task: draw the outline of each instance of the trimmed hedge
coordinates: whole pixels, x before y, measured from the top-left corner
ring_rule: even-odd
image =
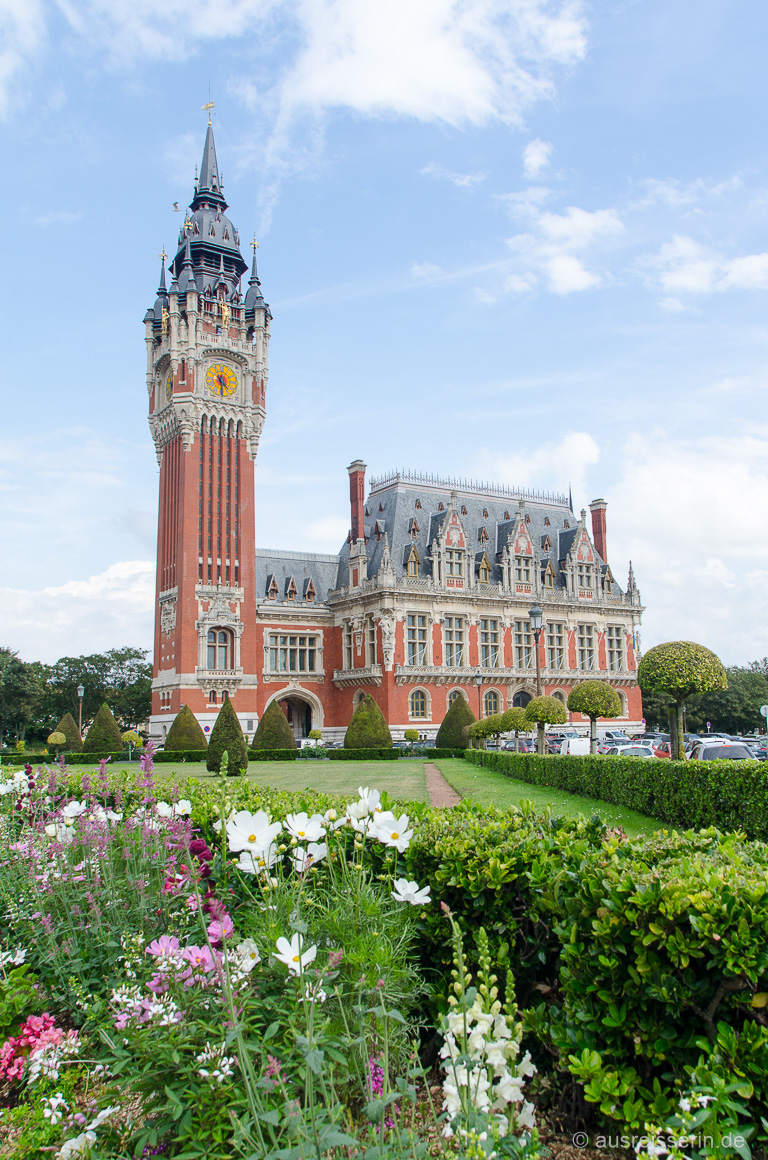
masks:
[[[296,748],[296,742],[290,726],[278,700],[273,700],[268,706],[261,718],[251,744],[252,751],[256,752],[269,751],[283,751]]]
[[[435,741],[440,748],[466,749],[468,745],[468,739],[465,730],[471,725],[476,722],[476,718],[468,703],[460,694],[454,700],[449,707],[439,728]]]
[[[207,748],[203,750],[186,750],[174,751],[164,750],[154,754],[153,759],[155,763],[182,762],[205,762],[207,759]]]
[[[222,704],[210,735],[206,757],[207,771],[219,773],[224,752],[228,753],[228,776],[238,776],[247,772],[248,760],[248,751],[246,739],[231,701],[228,697]]]
[[[343,749],[328,749],[328,756],[330,760],[341,761],[360,761],[395,760],[404,752],[390,748],[345,748]]]
[[[70,712],[66,712],[56,727],[55,731],[63,733],[66,738],[66,748],[70,750],[80,752],[83,748],[83,742],[76,723]]]
[[[165,746],[169,752],[192,751],[198,752],[203,751],[207,757],[208,739],[193,712],[187,705],[183,704],[171,725],[165,740]],[[201,760],[206,760],[205,755]]]
[[[360,702],[352,717],[344,737],[344,749],[358,751],[365,748],[380,749],[392,746],[392,737],[385,718],[378,704],[370,694],[366,694]]]
[[[67,765],[98,765],[100,761],[106,758],[114,762],[123,760],[125,756],[126,751],[122,750],[119,752],[81,753],[65,753],[64,757]],[[53,764],[55,760],[51,755],[45,760],[47,764]]]
[[[552,787],[633,809],[668,825],[684,829],[716,826],[723,831],[742,831],[750,838],[768,841],[768,763],[745,761],[679,761],[625,757],[563,755],[542,756],[470,749],[463,755],[466,761],[493,769],[527,783]]]
[[[300,751],[295,748],[291,749],[262,749],[256,750],[250,749],[249,754],[250,760],[255,762],[270,761],[290,761],[297,760]]]
[[[107,751],[119,751],[122,747],[122,738],[119,728],[112,712],[105,701],[97,712],[83,742],[83,752],[88,753],[101,753]]]

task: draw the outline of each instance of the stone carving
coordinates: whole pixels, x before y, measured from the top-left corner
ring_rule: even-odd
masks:
[[[382,635],[382,652],[385,667],[387,671],[391,671],[394,663],[395,637],[395,624],[392,616],[387,615],[380,618],[380,623]]]
[[[161,612],[160,616],[162,633],[169,638],[172,634],[176,625],[176,596],[169,599],[161,600]]]

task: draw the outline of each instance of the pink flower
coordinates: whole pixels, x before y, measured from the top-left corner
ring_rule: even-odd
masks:
[[[162,935],[160,938],[155,940],[146,947],[145,952],[154,956],[162,958],[168,958],[173,956],[179,949],[179,940],[174,936]]]
[[[181,952],[181,957],[192,965],[194,969],[205,973],[209,973],[215,969],[216,964],[210,949],[206,946],[200,947],[192,945],[184,948]]]
[[[230,938],[234,932],[234,924],[229,914],[224,913],[220,920],[216,919],[210,923],[207,929],[207,934],[212,944],[221,944],[225,938]]]

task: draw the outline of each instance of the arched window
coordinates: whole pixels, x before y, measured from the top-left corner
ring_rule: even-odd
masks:
[[[415,690],[411,695],[409,701],[410,717],[413,719],[427,719],[427,698],[426,693],[422,690]]]
[[[559,700],[564,706],[566,703],[566,699],[564,693],[558,690],[556,690],[551,694],[553,698]]]
[[[484,555],[479,568],[479,579],[480,583],[488,583],[490,580],[490,568],[486,557]]]
[[[213,704],[217,704],[217,694],[215,690],[210,690],[209,695],[209,703]]]
[[[450,707],[457,699],[465,697],[460,689],[453,689],[448,696],[447,701],[447,706]]]
[[[526,691],[522,690],[514,694],[513,699],[513,707],[525,708],[530,702],[532,698],[530,694]]]
[[[485,717],[493,716],[500,712],[500,703],[499,694],[494,690],[490,690],[485,693],[483,700],[484,712]]]
[[[207,669],[223,670],[233,668],[232,637],[229,631],[221,629],[213,629],[208,632],[207,641]]]

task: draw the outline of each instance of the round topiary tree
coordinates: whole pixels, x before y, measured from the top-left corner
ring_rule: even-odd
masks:
[[[284,713],[277,700],[273,700],[268,706],[261,718],[252,742],[251,751],[283,749],[296,749],[296,742],[292,731]]]
[[[75,721],[71,714],[68,711],[62,718],[56,727],[55,732],[63,733],[65,737],[65,744],[67,751],[76,752],[82,751],[83,747],[83,741]]]
[[[419,734],[417,729],[409,728],[404,731],[404,739],[410,742],[410,750],[413,751],[414,742],[419,741]]]
[[[606,682],[598,680],[589,680],[578,683],[572,690],[568,697],[567,706],[569,710],[590,717],[590,753],[597,754],[596,722],[598,717],[613,718],[620,716],[622,711],[621,701],[617,692]]]
[[[391,748],[393,743],[389,728],[381,710],[376,702],[370,694],[366,694],[355,711],[345,734],[344,743],[344,748]]]
[[[643,657],[638,668],[638,683],[643,690],[672,697],[672,703],[669,707],[669,727],[671,754],[672,758],[680,758],[684,753],[683,722],[683,703],[691,695],[713,692],[726,689],[728,685],[726,672],[718,657],[705,647],[693,642],[676,641],[662,644],[650,649]]]
[[[519,733],[527,730],[530,724],[523,707],[516,706],[509,709],[502,715],[503,723],[505,733],[514,732],[515,736],[515,752],[519,752]]]
[[[121,753],[123,746],[122,739],[118,725],[106,701],[100,707],[88,731],[83,744],[83,751],[87,753]]]
[[[532,699],[526,707],[525,714],[528,721],[537,723],[537,753],[542,756],[544,752],[544,725],[549,724],[562,724],[567,722],[567,714],[565,706],[558,698],[550,696],[540,696]]]
[[[223,754],[228,753],[227,773],[231,776],[245,775],[248,764],[248,750],[245,736],[230,699],[226,698],[222,705],[212,730],[208,747],[206,765],[208,770],[219,773],[221,767]]]
[[[47,738],[47,744],[54,747],[56,757],[58,757],[58,753],[61,747],[66,744],[67,739],[63,731],[54,730]]]
[[[475,715],[463,696],[457,695],[450,705],[440,726],[436,738],[436,747],[450,749],[467,748],[468,741],[465,729],[476,721]]]
[[[195,715],[187,705],[183,704],[172,723],[165,740],[165,751],[170,752],[202,751],[207,749],[208,743],[206,736]]]

